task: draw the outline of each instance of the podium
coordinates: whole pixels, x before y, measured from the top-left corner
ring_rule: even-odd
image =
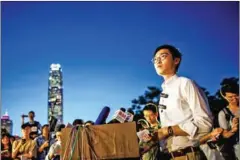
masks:
[[[91,160],[114,159],[120,159],[139,158],[139,147],[138,140],[136,132],[136,125],[134,121],[129,123],[110,124],[98,125],[87,126],[85,127],[79,126],[79,128],[64,128],[62,131],[62,145],[61,160]]]

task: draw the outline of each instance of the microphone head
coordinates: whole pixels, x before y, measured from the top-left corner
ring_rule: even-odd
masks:
[[[124,112],[126,111],[126,109],[121,107],[120,110]]]
[[[133,115],[134,115],[134,111],[130,108],[128,108],[127,111],[128,112],[132,114]]]
[[[109,124],[120,123],[117,119],[113,119],[106,124]]]
[[[115,112],[112,118],[112,120],[107,124],[116,123],[124,123],[125,119],[126,121],[127,114],[125,113],[126,109],[125,108],[121,108]]]
[[[134,117],[134,113],[132,109],[130,108],[128,108],[126,113],[126,117],[125,122],[132,122]]]
[[[110,112],[110,108],[106,106],[105,106],[100,113],[94,124],[97,125],[99,125],[104,124]]]

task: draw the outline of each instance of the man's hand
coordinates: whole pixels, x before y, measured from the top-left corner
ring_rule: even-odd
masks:
[[[239,118],[234,117],[232,121],[232,127],[231,132],[235,133],[236,132],[238,131],[239,123]]]
[[[144,142],[147,142],[153,139],[152,138],[150,135],[146,134],[142,137],[142,138]]]
[[[49,141],[45,141],[41,146],[40,148],[42,148],[41,150],[41,152],[44,148],[49,147]]]
[[[215,129],[210,133],[211,137],[212,142],[213,141],[217,141],[218,137],[219,139],[220,134],[222,134],[223,130],[222,128],[217,128]]]
[[[38,150],[40,153],[43,152],[44,149],[49,146],[49,141],[45,141],[40,147]]]
[[[45,141],[43,144],[44,148],[49,147],[49,141]]]
[[[232,119],[232,125],[233,127],[238,126],[239,122],[239,118],[235,117]]]

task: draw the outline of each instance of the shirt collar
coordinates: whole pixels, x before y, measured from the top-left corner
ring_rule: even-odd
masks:
[[[163,89],[167,86],[171,84],[173,81],[174,83],[174,79],[175,81],[178,77],[175,73],[173,76],[163,82],[161,86]]]

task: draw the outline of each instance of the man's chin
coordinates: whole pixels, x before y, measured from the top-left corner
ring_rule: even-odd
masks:
[[[160,76],[164,76],[166,74],[162,71],[158,71],[157,74]]]

